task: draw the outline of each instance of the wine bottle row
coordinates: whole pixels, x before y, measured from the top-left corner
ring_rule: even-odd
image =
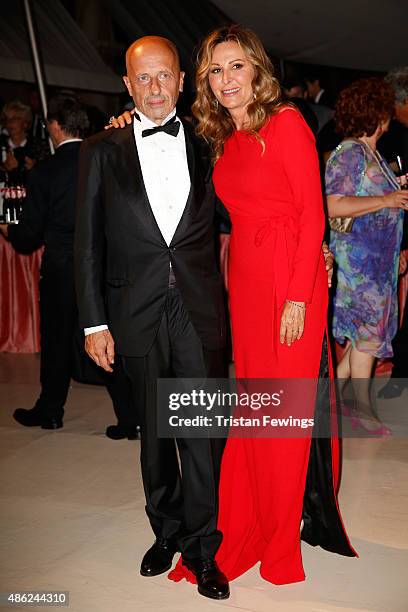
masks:
[[[1,195],[0,202],[0,222],[11,224],[17,224],[21,216],[26,196],[26,191],[25,187],[19,184],[15,185],[10,184],[6,181],[0,188]]]

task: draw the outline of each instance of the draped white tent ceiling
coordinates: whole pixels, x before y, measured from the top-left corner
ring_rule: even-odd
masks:
[[[408,0],[293,0],[209,0],[172,0],[96,0],[125,33],[130,41],[141,35],[154,32],[172,38],[179,46],[185,66],[193,55],[193,50],[201,37],[210,29],[223,21],[218,8],[230,19],[253,28],[261,37],[269,52],[277,58],[298,62],[353,69],[386,71],[395,66],[408,64]],[[113,93],[124,91],[121,81],[103,61],[85,35],[58,0],[34,0],[36,19],[44,61],[47,84]],[[0,78],[34,83],[34,77],[21,0],[9,2],[4,18],[0,22]]]
[[[33,4],[38,35],[43,58],[47,84],[67,88],[76,88],[109,93],[123,92],[123,86],[119,78],[103,61],[98,53],[65,9],[58,0],[35,0]],[[18,0],[8,3],[4,18],[0,19],[0,78],[18,81],[35,82],[28,36],[26,29],[22,3]]]
[[[234,21],[245,25],[253,29],[259,34],[270,53],[279,58],[299,62],[355,69],[386,71],[395,66],[408,64],[408,0],[320,0],[212,0],[214,4]]]

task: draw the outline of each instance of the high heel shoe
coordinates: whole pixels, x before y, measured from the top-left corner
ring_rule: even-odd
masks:
[[[353,407],[353,403],[348,401],[349,400],[339,400],[338,403],[338,412],[342,415],[346,417],[350,417],[352,412]]]
[[[363,419],[357,415],[353,410],[350,415],[350,419],[353,430],[360,428],[364,429],[368,433],[373,436],[380,437],[386,437],[392,435],[392,430],[382,423],[380,426],[375,429],[368,428],[364,421],[368,421],[370,419]]]

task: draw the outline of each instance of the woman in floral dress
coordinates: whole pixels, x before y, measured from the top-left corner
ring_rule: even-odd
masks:
[[[349,377],[361,379],[353,388],[359,408],[368,419],[360,422],[366,429],[384,434],[390,433],[379,421],[370,408],[369,383],[375,359],[393,356],[391,342],[397,330],[397,290],[398,268],[404,209],[408,207],[408,191],[402,191],[392,171],[377,150],[376,145],[383,132],[387,130],[394,106],[394,93],[391,87],[380,78],[369,78],[355,82],[341,92],[336,107],[335,118],[337,129],[345,138],[332,153],[327,163],[325,180],[329,217],[353,218],[352,230],[348,233],[331,231],[331,245],[338,267],[336,292],[334,302],[333,335],[340,344],[346,343],[345,352],[338,366],[337,375],[344,383]]]

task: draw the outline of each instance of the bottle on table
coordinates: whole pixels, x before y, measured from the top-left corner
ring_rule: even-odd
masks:
[[[17,224],[19,220],[20,213],[19,212],[21,205],[21,190],[18,191],[16,186],[7,179],[4,189],[3,212],[5,223],[10,224]]]
[[[9,223],[8,224],[12,222],[11,198],[10,188],[7,180],[4,189],[3,209],[4,213],[4,217],[5,223]]]

